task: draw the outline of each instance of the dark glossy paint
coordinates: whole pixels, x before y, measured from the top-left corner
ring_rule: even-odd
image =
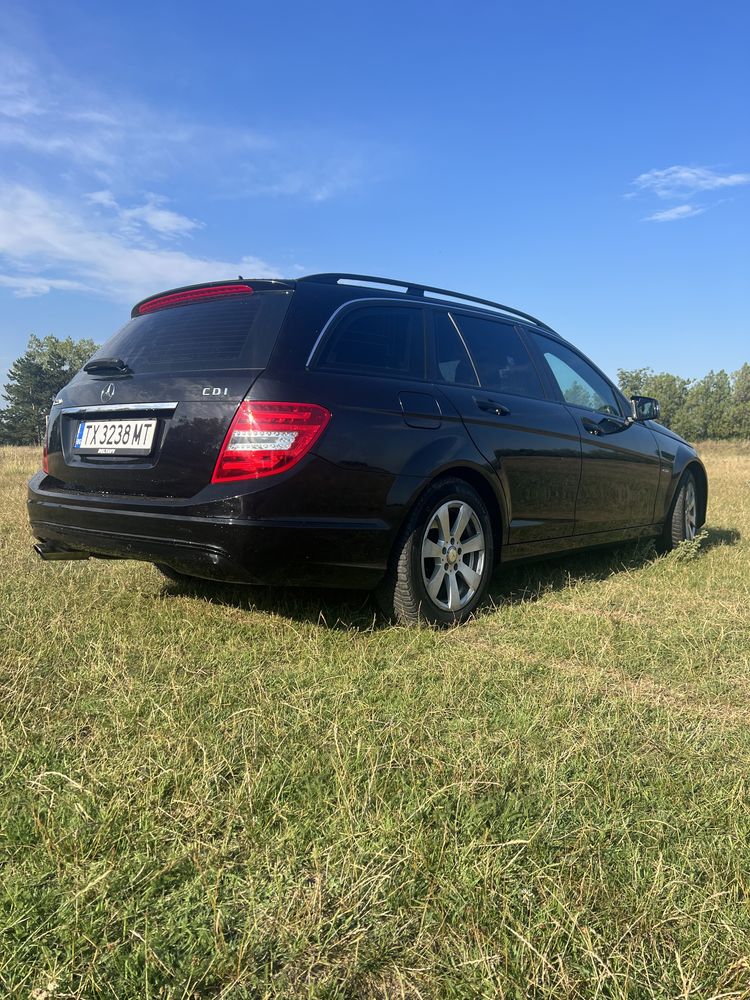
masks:
[[[496,549],[504,562],[658,533],[685,468],[690,465],[698,477],[705,512],[706,476],[692,447],[656,423],[620,421],[594,435],[586,423],[603,416],[566,405],[541,365],[544,400],[431,381],[431,312],[420,297],[378,289],[309,282],[290,283],[291,304],[265,370],[108,375],[80,372],[60,394],[49,423],[49,474],[39,473],[29,483],[29,515],[36,538],[98,555],[163,562],[180,571],[209,578],[258,583],[372,587],[382,578],[396,538],[410,509],[427,485],[442,474],[461,475],[481,491],[497,529]],[[237,405],[246,398],[317,403],[331,411],[331,422],[311,453],[289,471],[260,480],[211,485],[211,473]],[[327,372],[315,365],[333,313],[353,300],[412,302],[424,311],[425,367],[423,378]],[[111,416],[157,416],[158,426],[154,452],[147,458],[80,457],[71,450],[80,415],[73,408],[104,405]],[[149,410],[149,403],[176,403],[172,411]],[[112,384],[115,396],[103,405],[102,392]]]

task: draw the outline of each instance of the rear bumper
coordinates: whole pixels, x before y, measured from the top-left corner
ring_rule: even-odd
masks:
[[[232,513],[232,503],[225,499],[193,506],[185,502],[83,494],[53,489],[55,482],[40,472],[29,482],[27,505],[32,532],[36,538],[100,556],[163,563],[180,572],[208,579],[248,584],[346,587],[366,589],[375,587],[385,573],[395,528],[383,519],[339,520],[321,517],[250,518]]]

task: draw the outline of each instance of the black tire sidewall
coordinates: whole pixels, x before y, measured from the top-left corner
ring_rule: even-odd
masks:
[[[678,484],[669,514],[664,526],[664,530],[658,547],[660,551],[667,552],[675,548],[682,542],[686,540],[684,524],[684,509],[686,490],[689,481],[693,481],[694,487],[697,491],[697,485],[694,474],[689,470],[685,470]]]

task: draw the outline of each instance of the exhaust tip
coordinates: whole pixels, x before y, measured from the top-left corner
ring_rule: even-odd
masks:
[[[81,550],[69,549],[51,542],[38,541],[33,546],[34,550],[41,559],[45,561],[53,561],[74,560],[89,559],[90,553]]]

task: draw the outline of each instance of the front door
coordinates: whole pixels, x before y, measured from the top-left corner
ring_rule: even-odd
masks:
[[[549,370],[566,409],[575,420],[580,430],[582,450],[582,467],[575,512],[575,535],[649,525],[654,521],[654,509],[660,474],[660,455],[655,435],[643,424],[635,422],[624,414],[614,388],[586,359],[565,345],[543,334],[533,333],[532,338]]]
[[[578,425],[566,408],[547,398],[538,371],[514,325],[463,311],[433,309],[432,377],[460,416],[478,449],[493,467],[503,484],[508,514],[508,541],[510,545],[573,535],[576,496],[581,470],[581,447]]]

